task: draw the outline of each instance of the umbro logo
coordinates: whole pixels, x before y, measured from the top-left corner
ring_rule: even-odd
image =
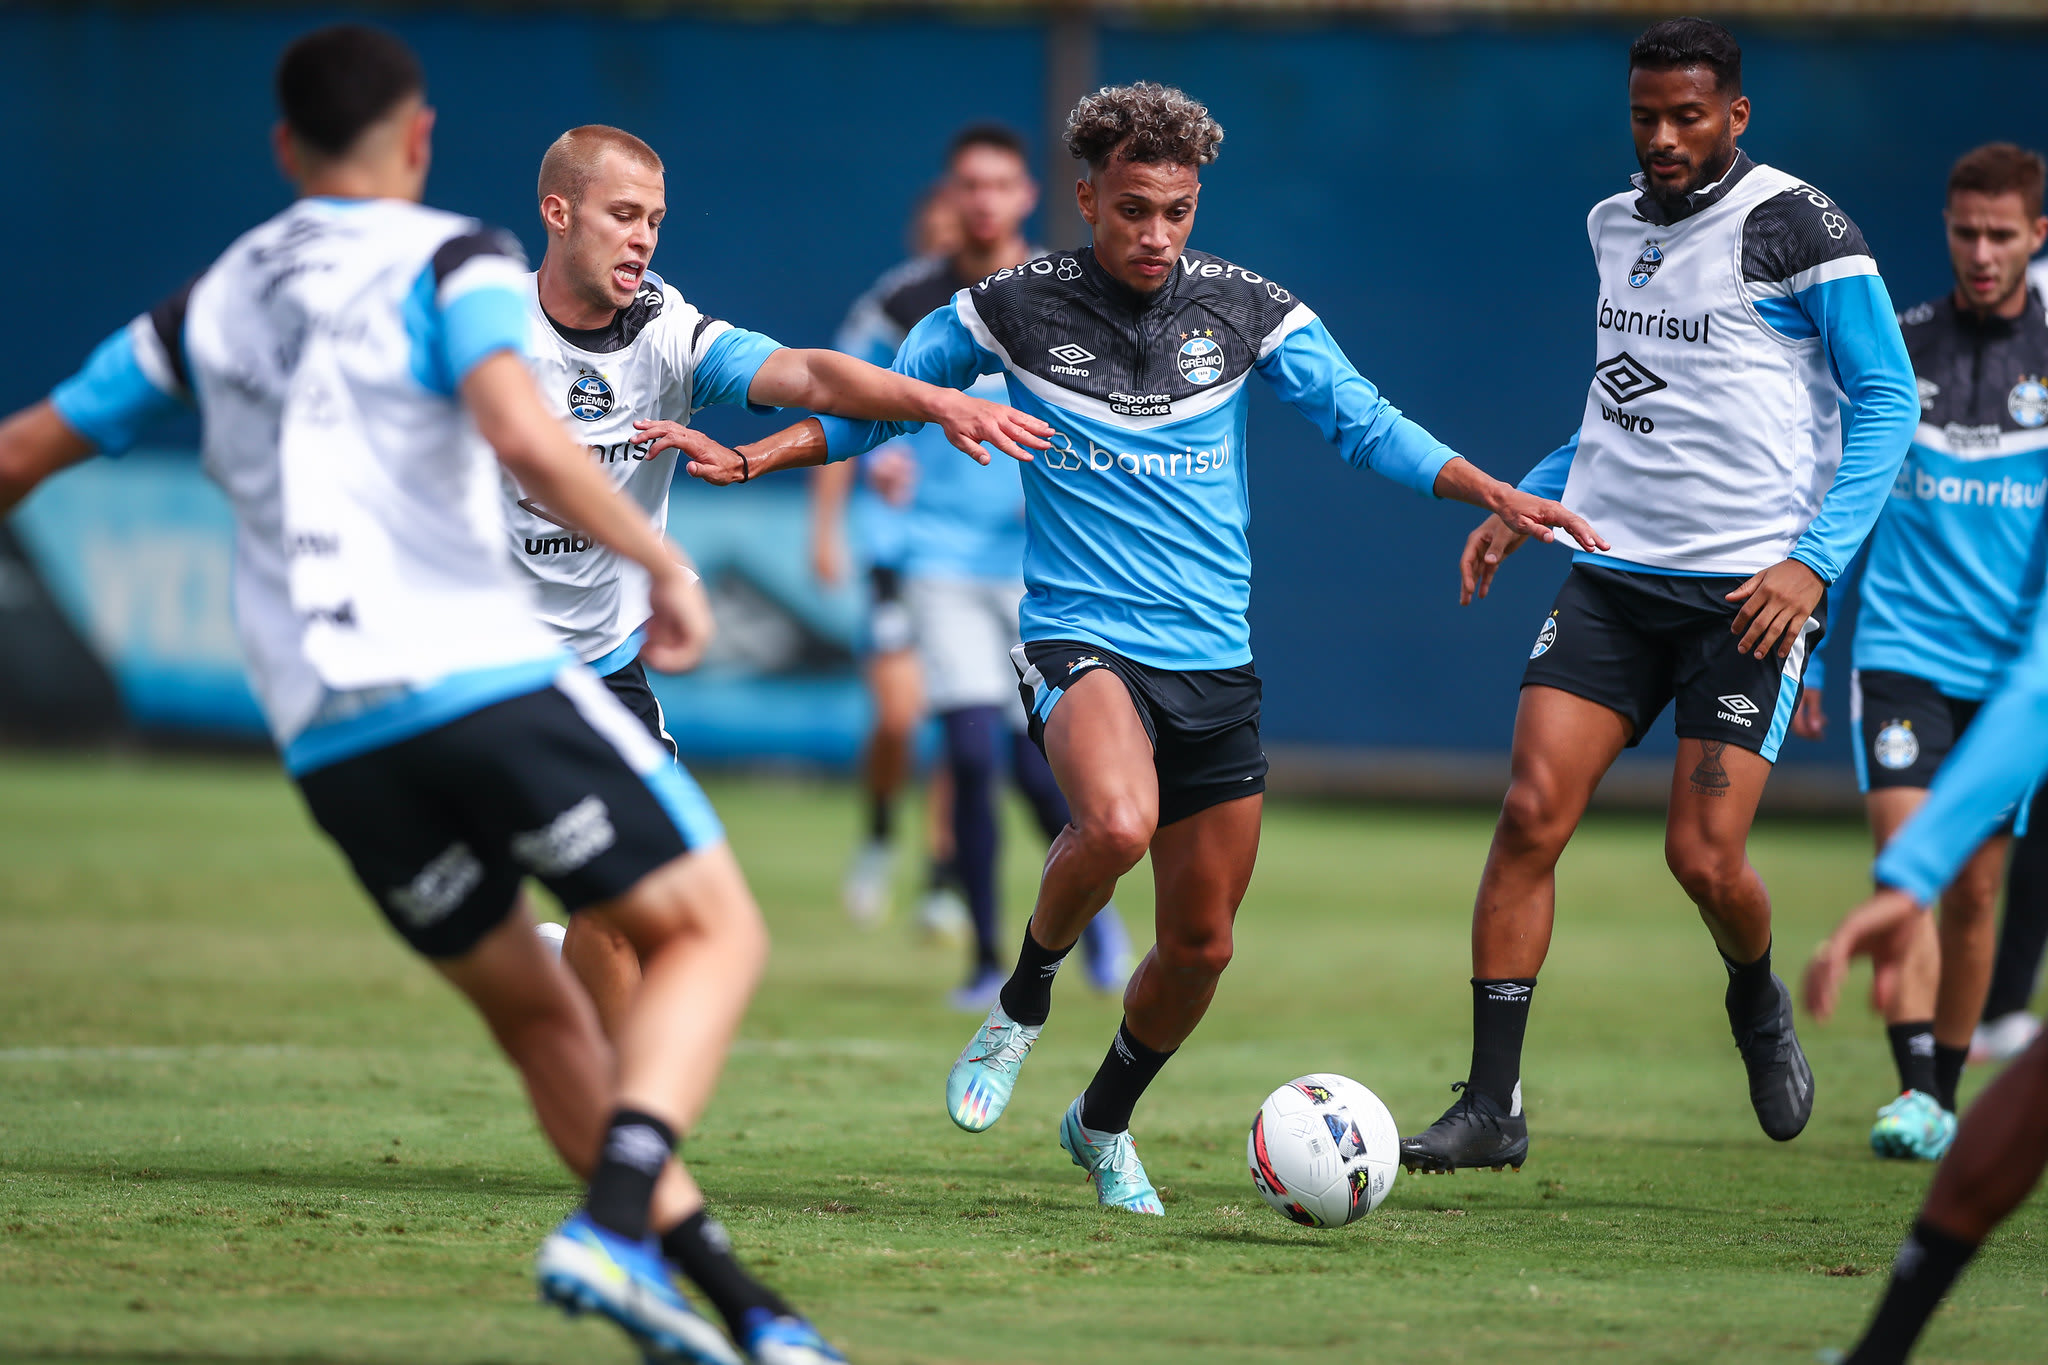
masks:
[[[1050,355],[1073,366],[1097,359],[1096,355],[1078,344],[1068,343],[1048,349]]]
[[[1488,999],[1505,1003],[1515,1003],[1524,1001],[1531,994],[1532,988],[1528,986],[1512,983],[1490,985],[1486,987]]]
[[[1761,709],[1745,695],[1731,694],[1717,698],[1721,710],[1717,712],[1717,718],[1748,728],[1752,726],[1751,718]]]
[[[1667,382],[1625,351],[1596,364],[1595,377],[1600,386],[1617,405],[1623,405],[1635,399],[1668,388]]]

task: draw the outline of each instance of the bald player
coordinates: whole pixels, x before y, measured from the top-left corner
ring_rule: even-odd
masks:
[[[565,132],[544,154],[537,187],[547,250],[527,295],[535,333],[531,366],[543,396],[618,488],[663,529],[677,453],[672,445],[650,456],[648,444],[712,404],[742,405],[762,413],[789,406],[857,418],[934,421],[960,449],[986,464],[983,439],[1021,459],[1043,426],[1007,408],[921,383],[834,351],[792,349],[699,312],[649,267],[666,211],[663,162],[646,142],[620,129],[591,124]],[[647,575],[636,565],[567,523],[506,476],[503,487],[514,560],[533,583],[542,619],[674,755],[676,750],[638,654],[649,611]],[[615,1036],[639,980],[639,962],[623,937],[586,917],[574,918],[563,943],[563,956],[593,998],[607,1034]]]

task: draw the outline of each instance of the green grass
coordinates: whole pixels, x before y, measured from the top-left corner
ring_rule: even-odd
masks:
[[[1383,1209],[1351,1230],[1296,1229],[1261,1206],[1243,1168],[1244,1130],[1260,1097],[1299,1072],[1336,1069],[1374,1086],[1410,1130],[1446,1104],[1467,1048],[1466,910],[1490,826],[1485,815],[1276,804],[1217,1007],[1138,1112],[1140,1148],[1169,1205],[1164,1221],[1101,1214],[1053,1141],[1057,1116],[1090,1075],[1118,1015],[1070,974],[1009,1116],[988,1135],[961,1135],[942,1115],[941,1078],[971,1023],[941,1007],[959,963],[894,926],[863,936],[843,922],[834,891],[854,822],[845,790],[792,780],[710,784],[778,936],[772,971],[689,1159],[750,1260],[866,1362],[1202,1362],[1571,1360],[1807,1362],[1860,1329],[1929,1172],[1871,1159],[1864,1134],[1890,1079],[1880,1033],[1858,1013],[1808,1037],[1820,1098],[1808,1133],[1780,1147],[1756,1131],[1720,1008],[1720,972],[1709,941],[1663,870],[1655,822],[1603,817],[1584,830],[1562,869],[1560,931],[1532,1013],[1527,1076],[1535,1152],[1522,1174],[1400,1179]],[[629,1362],[610,1328],[563,1321],[533,1305],[526,1258],[578,1193],[536,1137],[510,1075],[458,1001],[388,935],[272,767],[248,762],[0,759],[0,1359],[42,1361]],[[1926,1340],[1925,1361],[2039,1361],[2048,1337],[2048,1218],[2036,1200],[1983,1253]],[[1759,831],[1754,853],[1776,895],[1787,967],[1867,882],[1866,836],[1850,825],[1784,824]],[[1036,851],[1018,837],[1009,869],[1014,923],[1028,895]],[[1149,906],[1142,869],[1123,903]]]

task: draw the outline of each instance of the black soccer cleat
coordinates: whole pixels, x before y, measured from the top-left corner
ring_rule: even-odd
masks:
[[[1732,1031],[1748,1075],[1751,1102],[1763,1131],[1775,1141],[1787,1141],[1799,1135],[1811,1116],[1814,1094],[1813,1075],[1795,1033],[1791,992],[1775,974],[1771,978],[1776,997],[1763,1014],[1746,1021],[1735,1018],[1731,1002],[1730,1019]]]
[[[1526,1159],[1529,1141],[1525,1116],[1506,1114],[1494,1100],[1461,1081],[1451,1088],[1463,1094],[1427,1131],[1401,1142],[1401,1163],[1407,1171],[1423,1173],[1450,1173],[1462,1168],[1520,1169]]]

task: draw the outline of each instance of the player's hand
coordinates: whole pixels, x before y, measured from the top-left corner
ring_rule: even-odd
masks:
[[[1489,515],[1467,538],[1459,562],[1461,584],[1460,605],[1468,605],[1476,599],[1484,598],[1502,561],[1529,539],[1509,529],[1497,515]]]
[[[1826,593],[1827,585],[1807,564],[1789,558],[1754,575],[1725,597],[1728,601],[1742,604],[1730,628],[1741,637],[1738,648],[1760,660],[1775,646],[1779,657],[1788,657],[1809,618]]]
[[[1812,741],[1822,740],[1825,735],[1827,719],[1823,709],[1821,692],[1813,688],[1806,688],[1802,692],[1790,723],[1791,732],[1800,738]]]
[[[1590,552],[1604,551],[1610,548],[1609,543],[1599,536],[1585,520],[1556,501],[1538,497],[1508,485],[1502,485],[1501,491],[1491,502],[1492,510],[1507,529],[1520,536],[1537,538],[1547,543],[1553,541],[1557,530],[1563,530],[1583,549]]]
[[[713,486],[724,486],[747,481],[752,473],[746,461],[738,451],[724,446],[698,431],[670,421],[636,421],[634,425],[646,438],[646,458],[651,459],[672,447],[680,452],[683,472]]]
[[[715,623],[703,585],[696,571],[679,562],[650,585],[650,615],[640,656],[649,668],[666,673],[683,673],[697,666],[715,633]]]
[[[1803,996],[1807,1011],[1819,1022],[1825,1023],[1836,1009],[1851,960],[1858,956],[1875,956],[1887,942],[1912,927],[1914,919],[1924,911],[1909,894],[1896,888],[1880,887],[1875,894],[1848,914],[1832,934],[1818,946],[1807,967],[1803,983]]]
[[[933,419],[941,425],[949,442],[984,466],[991,460],[982,443],[987,442],[1018,461],[1031,462],[1031,451],[1050,448],[1051,427],[1043,421],[1006,406],[942,388],[933,402]]]
[[[867,482],[888,506],[907,507],[914,497],[919,473],[915,457],[894,446],[885,446],[869,453],[861,462]]]

